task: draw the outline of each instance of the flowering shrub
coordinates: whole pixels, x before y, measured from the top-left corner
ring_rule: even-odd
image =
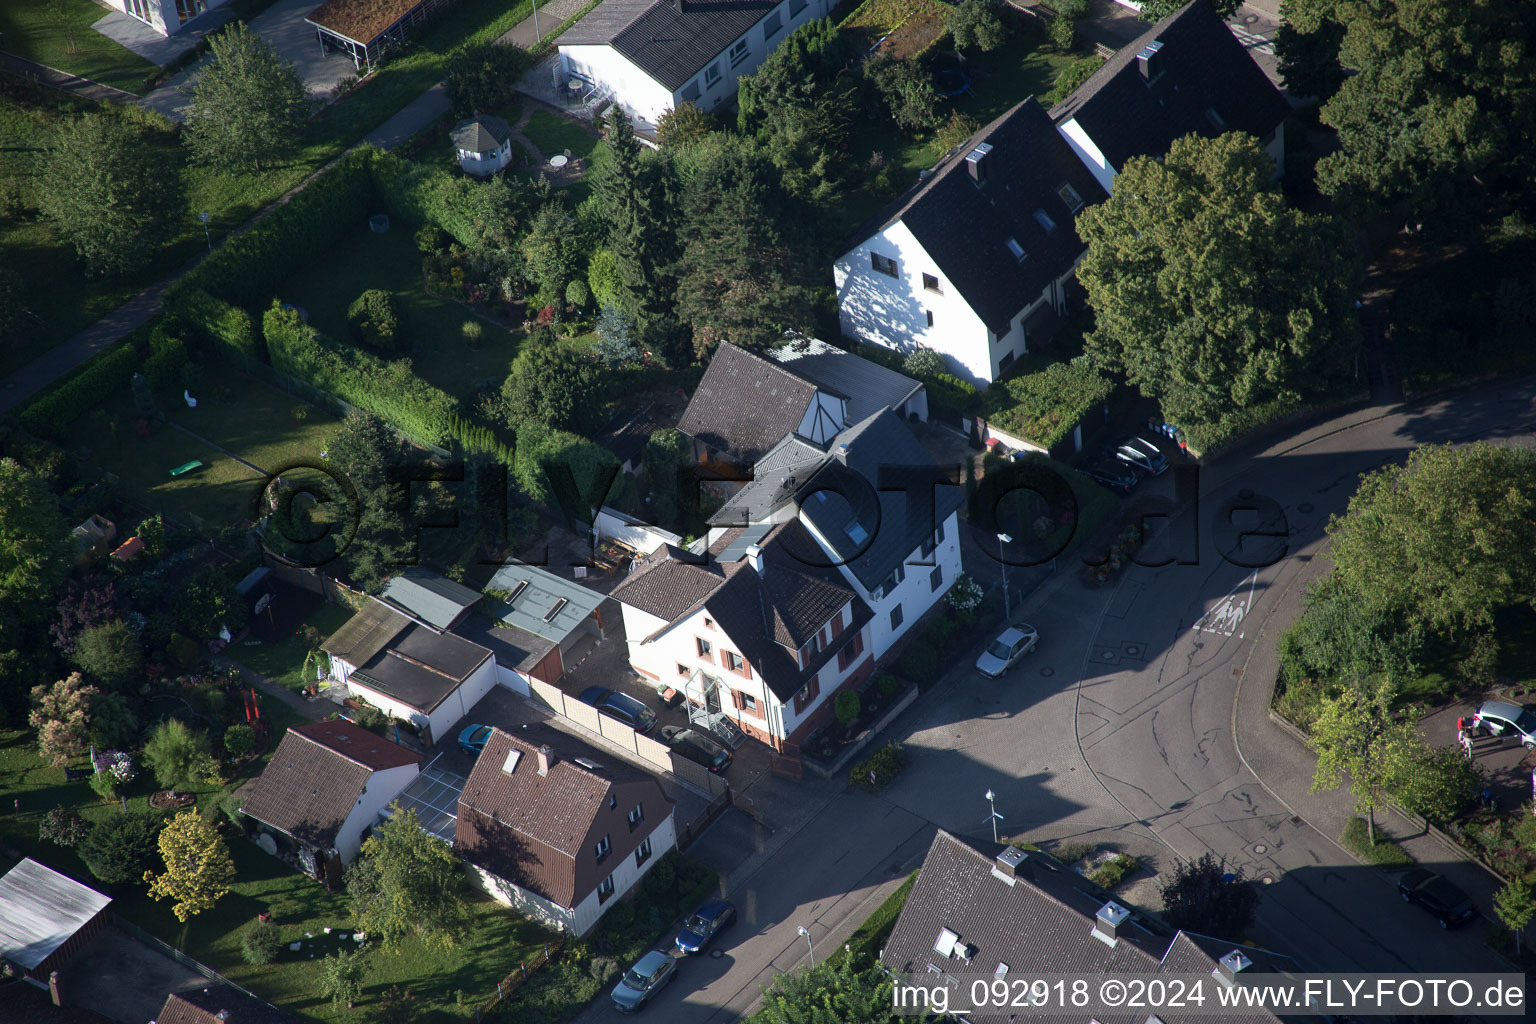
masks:
[[[129,752],[108,750],[97,753],[96,767],[98,771],[111,776],[114,787],[123,785],[133,781],[138,772]]]
[[[982,601],[983,595],[983,588],[967,574],[961,574],[956,580],[947,595],[947,600],[951,608],[957,611],[964,612],[974,611]]]
[[[536,322],[537,326],[550,326],[556,322],[558,312],[555,306],[551,304],[543,307],[538,311]]]

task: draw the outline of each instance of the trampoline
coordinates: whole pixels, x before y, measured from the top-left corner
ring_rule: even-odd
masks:
[[[934,77],[935,89],[941,97],[951,98],[961,95],[968,90],[970,83],[969,75],[958,69],[945,69],[935,72]]]

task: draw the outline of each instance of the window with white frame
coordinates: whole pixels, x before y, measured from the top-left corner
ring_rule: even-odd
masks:
[[[637,867],[643,865],[650,857],[652,853],[652,848],[650,838],[646,837],[641,842],[635,853],[635,862]]]
[[[712,87],[720,81],[721,75],[720,64],[717,62],[708,67],[705,72],[704,81],[706,88]]]
[[[744,37],[733,44],[728,53],[728,59],[733,67],[739,65],[750,53],[749,45],[747,39]]]
[[[611,846],[610,837],[605,834],[596,844],[594,850],[597,862],[600,863],[611,853]]]
[[[644,819],[643,804],[638,804],[628,813],[628,823],[631,831],[643,823]]]
[[[598,895],[600,903],[604,902],[614,895],[615,887],[612,875],[609,875],[600,882],[598,889]]]
[[[680,93],[682,100],[689,102],[697,101],[700,97],[701,93],[701,89],[698,79],[692,79],[688,83]]]

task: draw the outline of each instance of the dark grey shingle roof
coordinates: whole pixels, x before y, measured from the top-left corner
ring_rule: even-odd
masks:
[[[903,222],[940,270],[993,333],[1007,333],[1011,318],[1072,267],[1084,247],[1074,230],[1074,211],[1057,191],[1068,184],[1085,206],[1105,200],[1105,191],[1055,129],[1043,107],[1031,96],[992,122],[942,161],[933,175],[856,234],[858,245],[898,221]],[[965,159],[983,141],[993,148],[987,159],[987,180],[979,185],[973,181]],[[1013,238],[1027,256],[1020,261],[1009,249],[1008,240]],[[1043,211],[1055,227],[1049,230],[1036,219],[1036,210]],[[903,268],[903,273],[917,273],[929,268]]]
[[[843,396],[846,402],[849,421],[858,422],[884,409],[900,405],[923,385],[889,368],[862,358],[821,340],[793,337],[772,353],[773,358],[792,372],[825,390]]]
[[[446,629],[481,598],[479,593],[434,572],[418,567],[409,567],[389,580],[381,593],[384,599],[439,629]]]
[[[451,633],[439,633],[412,621],[389,645],[357,668],[351,676],[356,683],[381,691],[420,711],[431,712],[485,661],[492,657],[491,652]]]
[[[561,39],[564,44],[607,42],[667,89],[677,90],[778,6],[783,0],[686,0],[680,12],[672,0],[656,0],[621,26],[620,20],[640,5],[634,0],[609,0],[582,21],[588,21],[606,7],[618,5],[612,15],[579,32],[574,31]],[[764,45],[760,38],[753,41],[754,50]],[[729,66],[722,66],[722,73],[730,75]]]
[[[722,343],[712,357],[705,374],[678,423],[678,430],[739,461],[753,462],[799,426],[818,388],[770,359],[765,359],[727,343]]]
[[[1117,171],[1133,156],[1163,156],[1174,140],[1193,133],[1211,138],[1223,131],[1243,131],[1262,139],[1291,112],[1288,103],[1224,23],[1206,4],[1194,3],[1159,22],[1120,51],[1049,113],[1057,125],[1075,119]],[[1162,72],[1150,84],[1141,76],[1136,55],[1153,41],[1161,41]],[[1207,113],[1214,110],[1221,126]]]
[[[506,121],[501,118],[489,115],[478,115],[456,125],[449,135],[456,149],[477,153],[493,152],[510,139],[511,131]]]
[[[802,487],[798,496],[800,514],[835,550],[868,590],[877,586],[961,506],[964,500],[959,486],[935,485],[941,470],[893,411],[886,410],[847,429],[833,440],[830,452],[833,458]]]

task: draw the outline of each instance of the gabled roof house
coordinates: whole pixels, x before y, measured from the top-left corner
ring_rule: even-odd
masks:
[[[481,594],[431,570],[411,566],[388,580],[380,595],[384,603],[391,605],[439,630],[449,630],[459,623],[480,600]]]
[[[663,113],[686,101],[709,113],[735,100],[738,77],[750,74],[795,28],[831,13],[835,0],[606,0],[557,39],[561,72],[586,85],[595,114],[611,100],[625,109],[644,128],[652,129]]]
[[[419,772],[423,756],[347,721],[335,719],[289,728],[267,765],[243,800],[242,813],[260,823],[277,848],[296,858],[305,872],[325,881],[335,881],[340,867],[358,856],[364,831],[377,821],[379,813],[407,787]]]
[[[1140,976],[1199,974],[1210,976],[1215,984],[1230,986],[1242,971],[1265,974],[1295,972],[1298,966],[1291,958],[1229,941],[1173,929],[1115,901],[1109,894],[1045,855],[993,844],[980,848],[942,830],[937,833],[908,898],[879,959],[892,973],[932,976],[935,982],[960,974],[1026,978],[1041,974]],[[1104,1024],[1180,1024],[1208,1019],[1159,1008],[1155,1017],[1129,1013],[1100,1018]],[[1279,1017],[1267,1011],[1235,1009],[1221,1018],[1229,1024],[1266,1024],[1303,1017]],[[972,1013],[970,1019],[1001,1024],[1013,1019],[1006,1013]],[[1085,1019],[1064,1014],[1030,1017],[1045,1022]]]
[[[906,352],[926,347],[942,354],[954,375],[983,386],[1055,331],[1069,305],[1069,287],[1084,249],[1073,222],[1080,209],[1103,200],[1107,193],[1060,136],[1041,105],[1030,97],[997,118],[944,158],[931,173],[855,234],[857,243],[833,263],[841,327],[845,335]]]
[[[890,647],[946,593],[961,571],[958,517],[961,495],[893,411],[886,408],[838,432],[824,446],[789,432],[753,465],[752,478],[712,518],[708,549],[702,558],[668,545],[639,562],[612,593],[623,609],[631,666],[641,675],[686,694],[692,718],[732,743],[738,730],[779,750],[795,746],[828,718],[836,690],[861,686]]]
[[[460,794],[454,848],[469,865],[471,880],[488,895],[559,930],[585,935],[615,902],[629,892],[657,860],[676,845],[674,806],[654,777],[598,751],[547,724],[529,724],[512,733],[494,729]]]
[[[345,685],[350,696],[364,701],[391,717],[410,723],[421,733],[426,746],[448,735],[455,724],[498,682],[496,661],[489,649],[397,609],[383,600],[373,599],[320,646],[330,657],[330,678]]]
[[[1116,54],[1049,113],[1061,134],[1106,192],[1112,190],[1113,178],[1132,156],[1163,156],[1175,140],[1191,134],[1212,137],[1230,131],[1242,131],[1261,141],[1275,162],[1277,177],[1284,169],[1283,123],[1291,107],[1221,18],[1205,3],[1192,3],[1160,21]]]
[[[502,565],[485,585],[480,610],[456,624],[454,632],[494,652],[498,682],[527,695],[530,679],[555,684],[566,673],[568,657],[573,668],[587,646],[603,638],[603,594],[536,566],[513,562]]]
[[[192,989],[170,994],[153,1024],[299,1024],[300,1019],[259,1001],[227,985],[217,984],[198,989]]]

